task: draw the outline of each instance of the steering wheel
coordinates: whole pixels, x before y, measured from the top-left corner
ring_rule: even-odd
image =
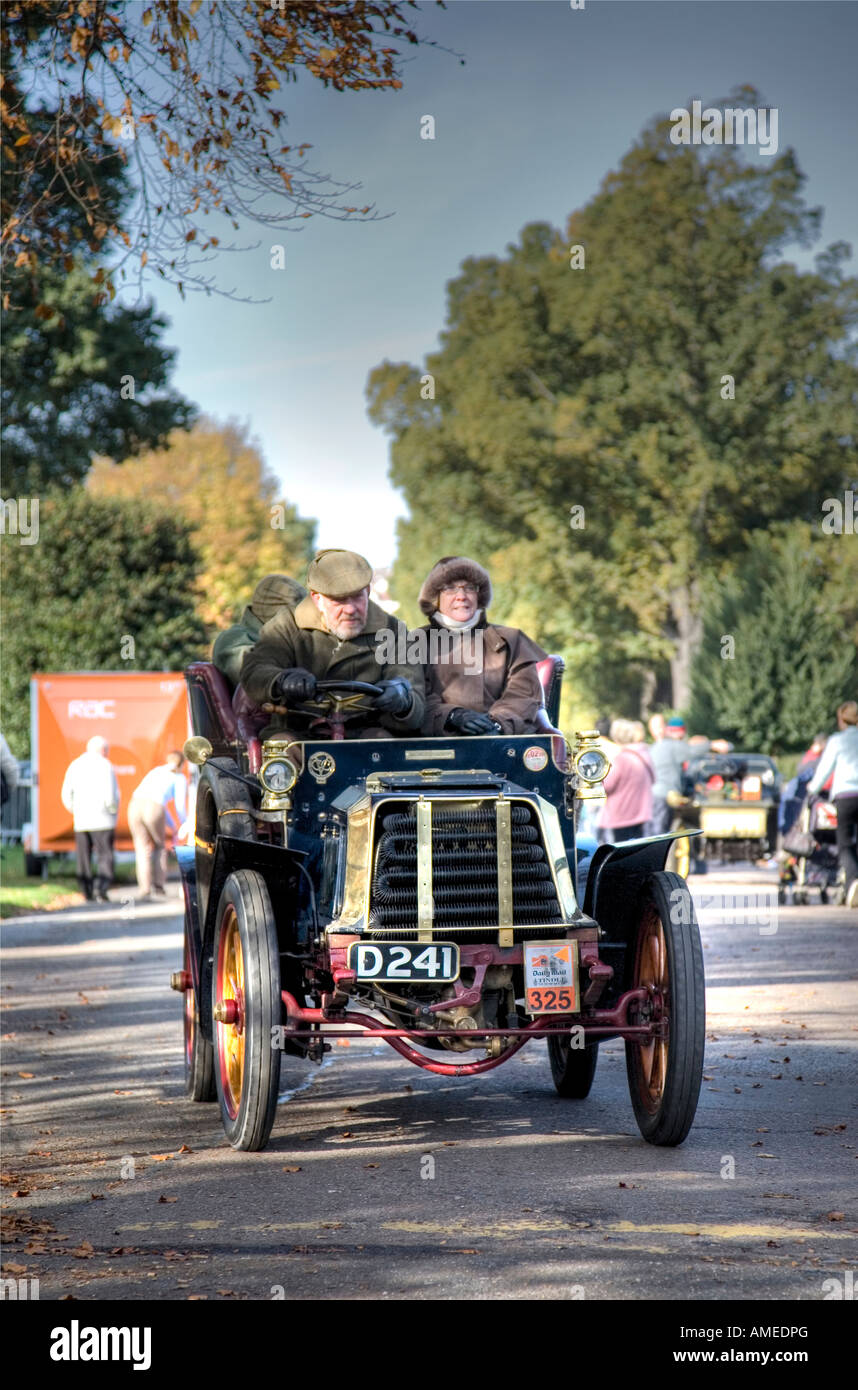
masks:
[[[352,706],[358,707],[362,696],[376,697],[382,694],[382,687],[376,684],[360,681],[330,680],[319,680],[316,687],[317,696],[308,701],[296,702],[288,706],[267,702],[261,706],[264,711],[286,714],[293,711],[309,714],[319,714],[338,713]]]

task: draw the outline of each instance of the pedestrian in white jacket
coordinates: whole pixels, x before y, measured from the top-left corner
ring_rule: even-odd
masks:
[[[855,831],[858,827],[858,702],[851,700],[841,704],[837,711],[838,733],[828,739],[808,788],[808,796],[817,794],[833,771],[833,779],[830,797],[837,810],[837,829],[836,833],[839,861],[845,872],[848,907],[858,907],[858,862],[854,842]]]
[[[116,775],[107,755],[109,750],[107,740],[97,735],[89,739],[86,751],[71,763],[66,771],[60,797],[66,810],[72,814],[77,856],[77,879],[86,899],[107,902],[109,888],[113,879],[113,844],[120,797]]]

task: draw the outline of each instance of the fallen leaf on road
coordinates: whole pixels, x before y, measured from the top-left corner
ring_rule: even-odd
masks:
[[[459,1253],[465,1255],[475,1255],[480,1253],[477,1249],[469,1248],[452,1249],[449,1253]]]
[[[2,1267],[2,1274],[14,1276],[25,1274],[29,1266],[23,1264],[11,1263],[5,1263]]]
[[[177,1152],[180,1153],[191,1153],[194,1151],[190,1147],[185,1144],[183,1144]]]
[[[342,1229],[345,1223],[337,1222],[324,1222],[320,1224],[322,1229]]]
[[[354,1137],[353,1132],[350,1131],[346,1131],[341,1134],[341,1138],[347,1138]]]
[[[154,1161],[166,1161],[170,1160],[175,1156],[171,1153],[167,1153],[163,1154],[153,1154],[149,1157]]]
[[[19,1077],[26,1079],[31,1079],[34,1077],[34,1073],[26,1071],[19,1071],[18,1073]]]
[[[22,1198],[26,1197],[30,1195],[30,1189],[20,1188],[22,1189],[16,1189],[13,1193],[14,1198]]]
[[[282,1171],[289,1173],[296,1173],[302,1171],[301,1166],[297,1165],[287,1165],[282,1167]]]
[[[91,1197],[90,1200],[105,1200],[104,1194],[96,1193],[91,1193]]]
[[[825,1219],[834,1222],[838,1222],[845,1219],[844,1212],[832,1211],[827,1213]]]
[[[171,1196],[160,1195],[158,1199],[158,1203],[173,1203],[177,1202],[178,1198]]]
[[[376,1163],[368,1163],[362,1166],[366,1169],[377,1169],[380,1165]]]
[[[187,1301],[197,1301],[206,1300],[208,1296],[203,1294],[192,1294],[187,1296]]]
[[[82,1259],[87,1258],[91,1258],[94,1254],[94,1247],[90,1242],[85,1240],[75,1249],[69,1252],[73,1257]]]

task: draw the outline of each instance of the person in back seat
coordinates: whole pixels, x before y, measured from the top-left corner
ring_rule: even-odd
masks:
[[[227,677],[233,687],[239,684],[241,668],[245,654],[254,647],[264,624],[284,608],[293,609],[307,595],[307,591],[295,580],[285,574],[269,574],[259,581],[238,623],[218,635],[214,643],[212,657],[213,665]]]

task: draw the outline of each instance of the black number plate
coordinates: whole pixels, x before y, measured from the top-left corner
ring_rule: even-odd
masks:
[[[356,942],[351,945],[349,955],[349,968],[355,971],[359,980],[430,982],[446,982],[458,979],[460,964],[458,944],[441,942],[432,943]]]

